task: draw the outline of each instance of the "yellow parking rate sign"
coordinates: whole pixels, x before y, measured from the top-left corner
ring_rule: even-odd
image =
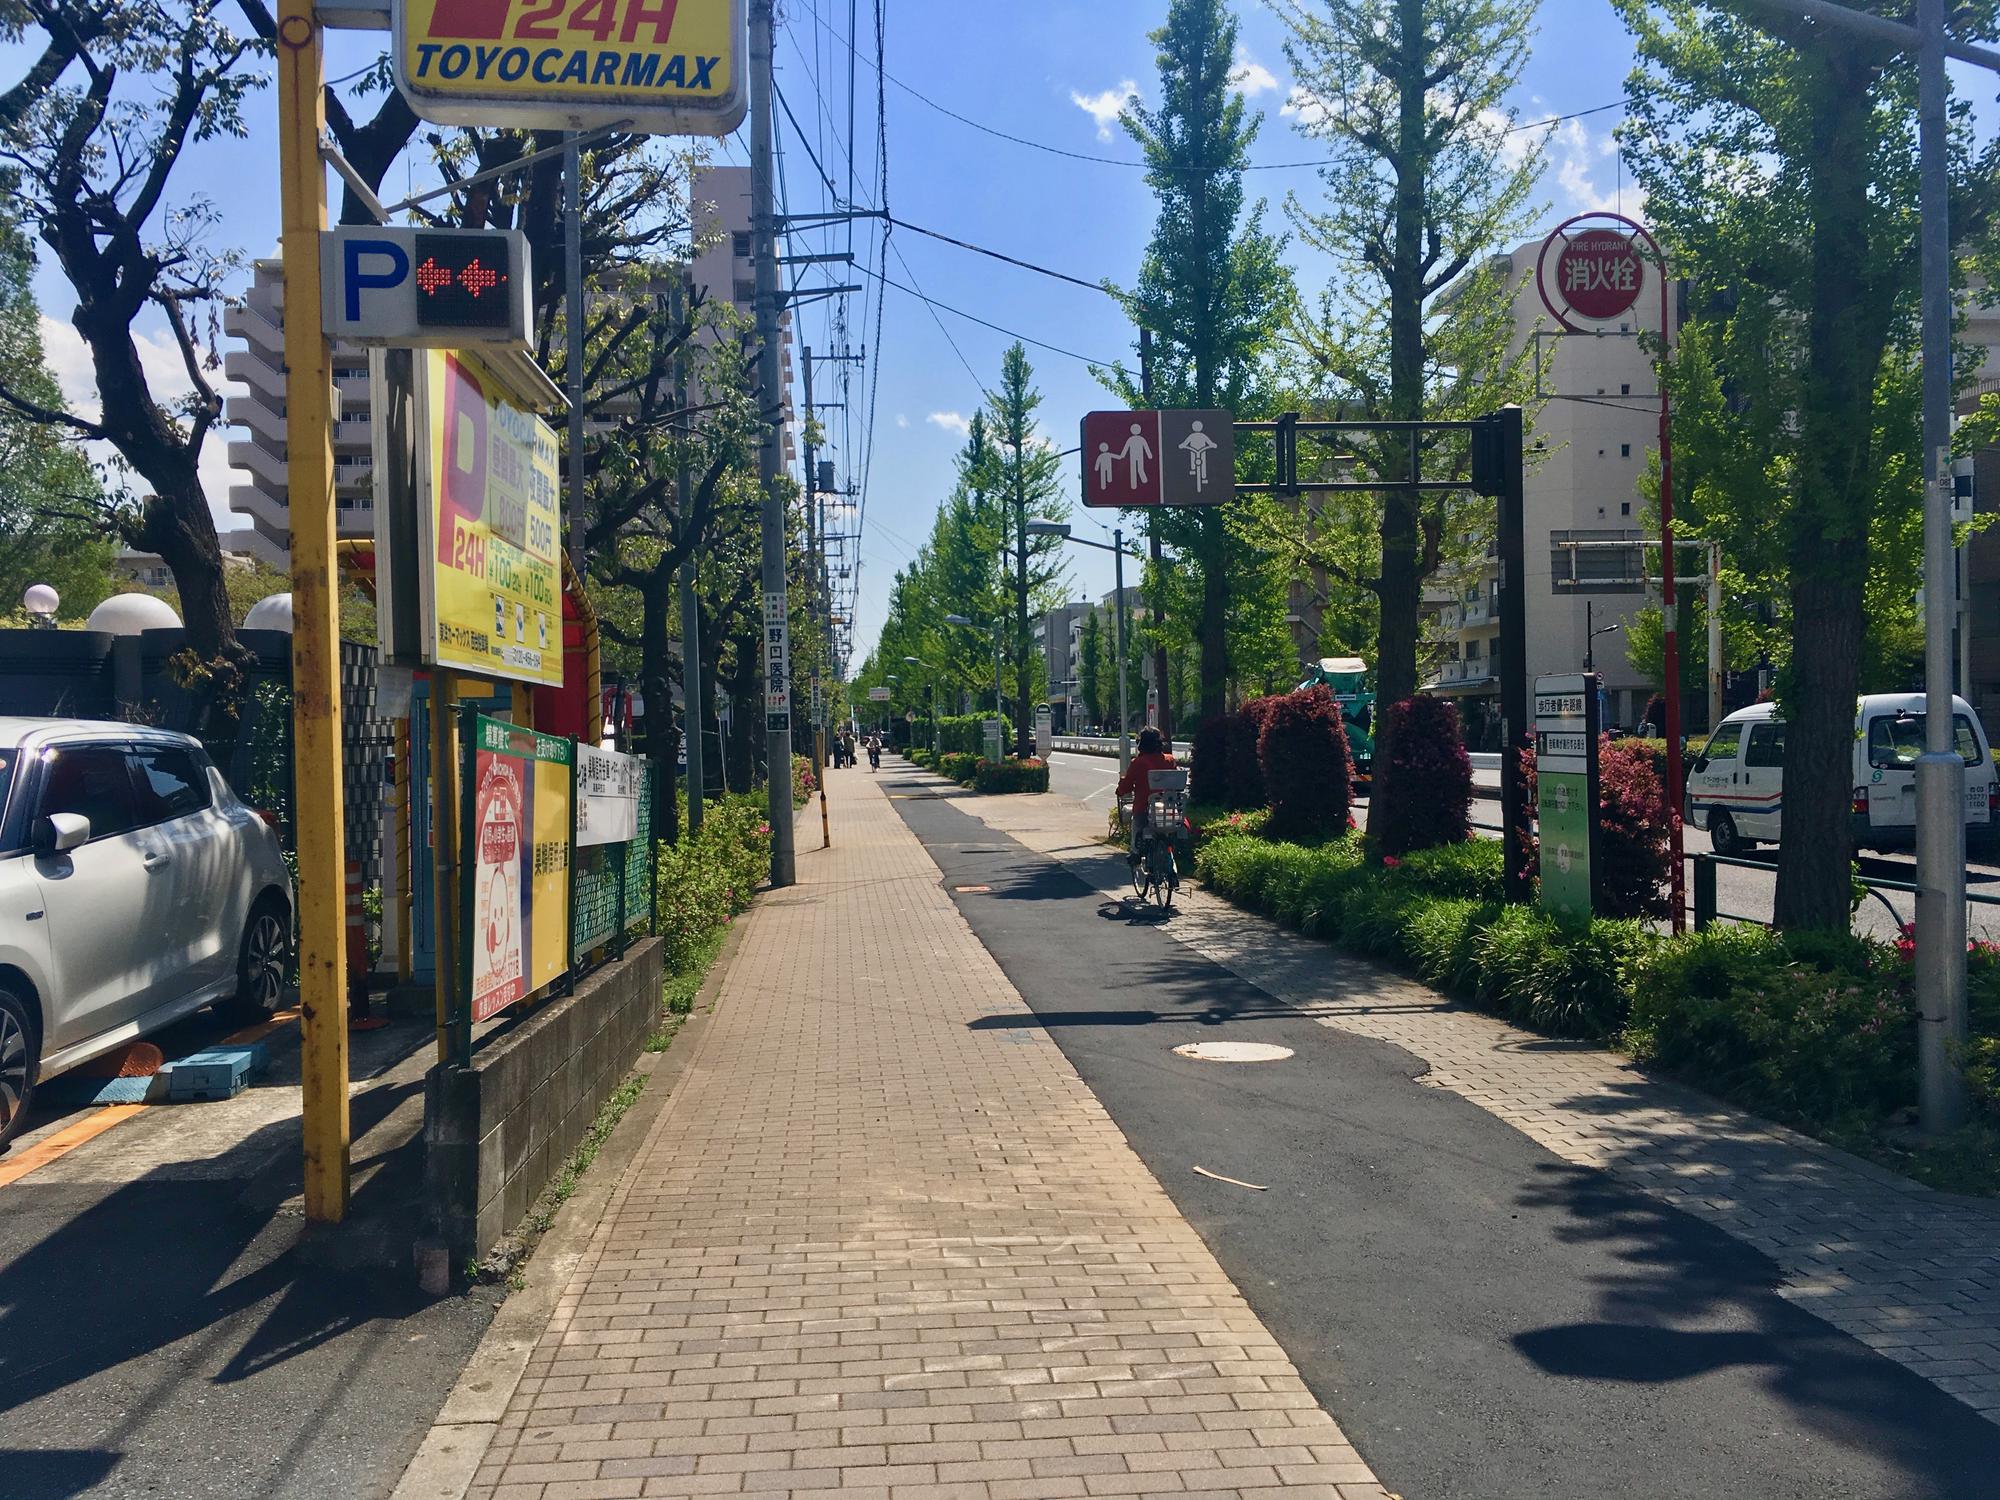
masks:
[[[418,116],[438,123],[580,129],[626,121],[635,132],[725,135],[739,126],[747,110],[744,0],[396,0],[393,12],[395,81]]]

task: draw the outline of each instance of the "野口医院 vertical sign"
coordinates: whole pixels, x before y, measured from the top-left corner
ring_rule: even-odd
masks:
[[[423,630],[432,663],[495,677],[559,687],[563,677],[558,449],[554,429],[516,400],[494,369],[463,351],[432,350],[419,354],[417,441]]]
[[[418,116],[437,123],[579,129],[625,121],[636,131],[659,134],[727,135],[741,123],[747,110],[744,0],[394,0],[392,57],[395,83]]]
[[[1594,881],[1598,791],[1598,678],[1593,674],[1538,675],[1534,684],[1535,767],[1540,858],[1541,905],[1579,917],[1592,916],[1596,902]]]
[[[471,952],[468,966],[471,1018],[477,1023],[546,986],[565,970],[569,957],[569,742],[481,716],[476,721],[469,819],[471,839],[461,856],[469,866],[467,897],[471,918],[466,936]]]
[[[577,750],[576,803],[576,842],[578,847],[627,842],[637,837],[639,824],[639,803],[646,784],[647,763],[637,757],[579,744]]]

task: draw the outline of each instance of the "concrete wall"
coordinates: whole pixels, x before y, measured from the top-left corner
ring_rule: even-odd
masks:
[[[607,1096],[620,1084],[659,1020],[663,978],[662,945],[656,938],[634,942],[623,960],[604,966],[581,982],[575,994],[550,1003],[480,1047],[467,1068],[433,1068],[426,1078],[427,1193],[435,1219],[431,1230],[443,1244],[454,1269],[483,1254],[518,1223],[576,1147]]]

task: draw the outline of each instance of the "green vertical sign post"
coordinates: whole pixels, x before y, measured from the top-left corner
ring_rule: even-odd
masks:
[[[1557,913],[1587,920],[1595,912],[1599,786],[1599,702],[1596,674],[1539,675],[1535,680],[1534,712],[1541,905]]]

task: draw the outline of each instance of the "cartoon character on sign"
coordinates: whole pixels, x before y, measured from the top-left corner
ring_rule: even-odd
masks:
[[[483,753],[479,756],[475,830],[475,889],[478,901],[473,988],[475,1015],[481,1017],[519,997],[522,962],[520,926],[521,870],[524,790],[516,769],[501,756]]]

